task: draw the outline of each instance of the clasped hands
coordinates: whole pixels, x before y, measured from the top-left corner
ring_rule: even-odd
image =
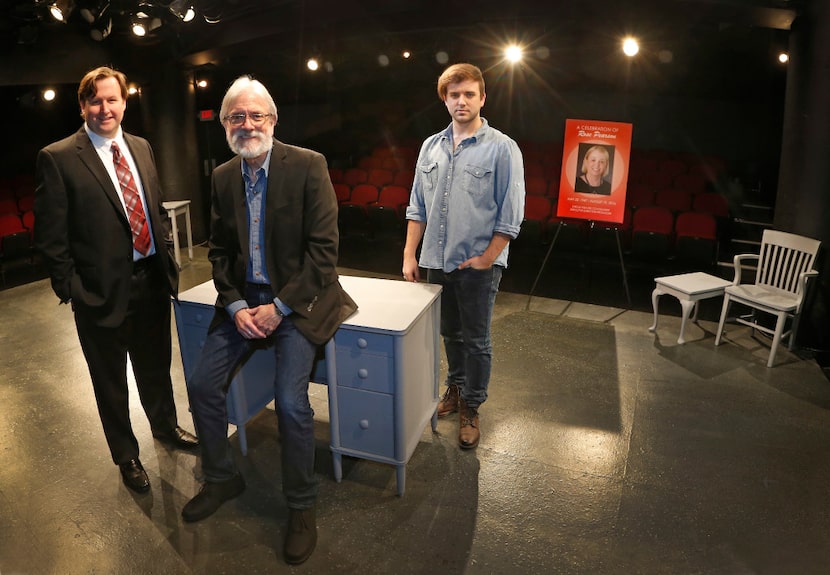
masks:
[[[275,331],[282,320],[281,316],[277,314],[275,305],[270,303],[251,308],[244,308],[240,310],[235,314],[234,319],[237,329],[242,336],[247,339],[263,339],[271,335]]]

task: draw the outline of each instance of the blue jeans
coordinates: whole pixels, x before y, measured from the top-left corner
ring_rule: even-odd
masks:
[[[227,437],[228,425],[227,396],[232,374],[237,366],[251,355],[255,349],[267,346],[275,353],[277,366],[274,376],[274,393],[281,443],[281,455],[283,492],[290,508],[305,509],[313,506],[317,493],[317,480],[314,474],[315,449],[313,413],[308,396],[309,377],[314,364],[317,347],[298,331],[289,316],[283,319],[274,333],[266,340],[248,340],[242,337],[232,320],[225,321],[209,333],[198,364],[187,385],[190,403],[201,446],[202,466],[207,482],[220,482],[230,479],[238,473]],[[273,302],[273,294],[268,286],[255,287],[249,284],[245,297],[251,307]]]
[[[448,365],[447,385],[457,385],[462,398],[469,407],[477,408],[486,401],[492,363],[492,350],[490,332],[492,313],[503,269],[500,265],[484,270],[466,268],[448,273],[434,269],[427,270],[428,282],[442,285],[440,330],[443,338]]]

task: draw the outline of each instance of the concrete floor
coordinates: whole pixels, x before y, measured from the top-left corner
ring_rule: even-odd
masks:
[[[281,493],[275,416],[267,409],[247,425],[249,454],[238,459],[249,489],[206,521],[183,524],[180,509],[198,490],[199,456],[173,451],[155,442],[134,394],[133,422],[153,489],[143,496],[127,491],[109,457],[69,308],[58,306],[46,279],[0,291],[0,370],[0,574],[112,574],[405,573],[432,574],[827,573],[830,556],[830,382],[815,361],[780,349],[776,368],[765,368],[769,342],[753,339],[745,327],[730,326],[726,343],[715,349],[713,336],[719,301],[704,302],[701,325],[689,325],[686,345],[677,345],[679,305],[664,296],[659,332],[649,334],[651,281],[632,279],[632,309],[537,296],[528,304],[526,288],[536,269],[508,269],[492,323],[495,358],[489,400],[481,411],[482,441],[476,450],[463,452],[456,446],[457,419],[440,419],[436,434],[427,428],[407,468],[406,493],[398,498],[393,467],[344,457],[344,481],[335,484],[328,444],[326,389],[314,384],[310,390],[319,421],[317,470],[321,478],[318,549],[306,564],[290,569],[282,560],[282,543],[287,513]],[[394,252],[357,255],[344,246],[344,274],[398,277]],[[600,291],[625,302],[620,281],[590,274],[578,277],[574,292]],[[196,248],[196,259],[182,270],[182,290],[210,279],[205,248]],[[192,430],[178,348],[172,369],[180,421]]]

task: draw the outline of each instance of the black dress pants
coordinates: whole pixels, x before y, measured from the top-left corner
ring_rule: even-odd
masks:
[[[114,463],[120,464],[139,457],[139,446],[131,426],[129,414],[129,393],[127,379],[127,358],[129,357],[142,406],[154,432],[167,433],[176,427],[177,421],[170,375],[171,353],[171,303],[163,279],[152,264],[140,262],[134,265],[129,306],[124,323],[114,328],[98,326],[94,315],[78,307],[75,311],[75,320],[80,341],[90,372],[99,414]]]

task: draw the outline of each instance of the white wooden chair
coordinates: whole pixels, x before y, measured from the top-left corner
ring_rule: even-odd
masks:
[[[735,278],[732,285],[725,289],[724,301],[714,344],[719,346],[730,305],[734,301],[752,308],[751,313],[728,319],[754,328],[773,336],[767,367],[773,367],[775,354],[782,337],[789,337],[789,349],[793,349],[808,280],[818,275],[817,271],[812,269],[820,244],[817,240],[780,231],[764,230],[759,254],[739,254],[734,257]],[[749,259],[759,260],[754,284],[741,284],[741,263]],[[777,317],[774,329],[758,324],[756,317],[757,310]],[[792,319],[790,329],[785,331],[788,317]]]

